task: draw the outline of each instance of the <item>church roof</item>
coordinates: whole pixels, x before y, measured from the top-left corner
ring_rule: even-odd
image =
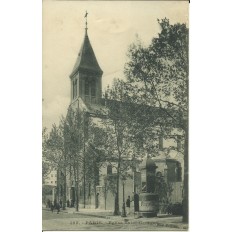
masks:
[[[87,32],[86,32],[83,43],[79,52],[78,55],[77,59],[72,72],[70,76],[71,77],[81,70],[81,71],[85,71],[95,73],[102,75],[103,72],[100,67],[98,63],[92,47],[88,36]]]

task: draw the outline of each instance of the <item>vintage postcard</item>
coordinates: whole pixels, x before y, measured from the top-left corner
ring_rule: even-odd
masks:
[[[44,231],[89,230],[111,231],[116,230],[128,231],[133,230],[141,231],[188,230],[188,184],[189,166],[188,161],[189,61],[189,17],[188,10],[190,1],[55,1],[43,0],[43,103],[42,160],[42,227]]]

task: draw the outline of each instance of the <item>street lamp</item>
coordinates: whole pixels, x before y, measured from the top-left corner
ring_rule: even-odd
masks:
[[[125,183],[125,177],[123,177],[122,182],[123,180],[122,184],[123,182],[123,199],[122,212],[121,217],[126,217],[125,201],[125,187],[124,189]]]

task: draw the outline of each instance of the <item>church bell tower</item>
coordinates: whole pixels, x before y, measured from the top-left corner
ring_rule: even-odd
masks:
[[[71,84],[71,104],[79,98],[81,98],[84,102],[94,104],[98,104],[101,98],[102,94],[102,76],[103,72],[100,67],[98,63],[92,47],[88,36],[87,29],[88,31],[87,24],[87,11],[85,15],[86,21],[85,34],[83,43],[80,50],[75,64],[72,72],[70,76]]]

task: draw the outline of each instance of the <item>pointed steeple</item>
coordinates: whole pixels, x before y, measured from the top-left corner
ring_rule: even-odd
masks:
[[[103,72],[98,63],[92,47],[88,36],[87,29],[88,31],[87,24],[87,15],[88,13],[86,11],[85,18],[86,16],[86,20],[85,35],[84,40],[80,50],[78,54],[78,56],[72,72],[70,76],[71,77],[75,75],[78,71],[81,71],[90,73],[94,73],[102,75],[103,73]]]
[[[77,101],[80,97],[85,103],[98,104],[100,101],[102,94],[102,76],[103,72],[98,63],[92,47],[88,35],[87,12],[86,10],[85,16],[86,20],[85,25],[85,34],[83,43],[80,50],[76,61],[74,67],[70,76],[71,88],[71,104],[75,105]]]

